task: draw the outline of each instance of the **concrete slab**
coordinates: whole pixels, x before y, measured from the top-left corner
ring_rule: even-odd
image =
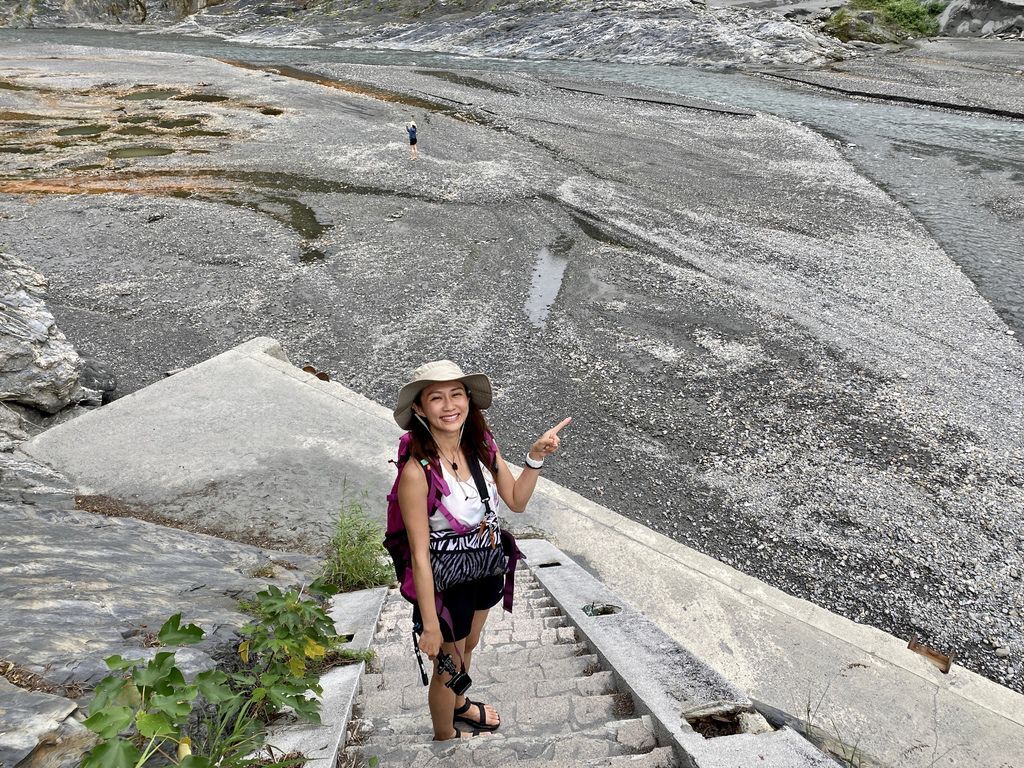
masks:
[[[382,498],[390,486],[386,461],[391,458],[400,432],[394,423],[382,423],[378,405],[340,386],[329,385],[289,364],[276,341],[258,338],[114,402],[98,412],[85,414],[57,432],[45,432],[24,448],[31,455],[64,470],[84,488],[156,509],[163,515],[226,538],[314,551],[326,542],[348,486],[365,490],[373,500]]]
[[[632,694],[641,710],[650,714],[658,724],[661,737],[668,743],[687,743],[694,734],[684,718],[693,712],[728,714],[751,708],[751,702],[744,694],[696,656],[674,642],[646,617],[546,540],[523,540],[520,546],[534,575],[562,611],[577,628],[606,667],[613,670],[621,686]],[[591,615],[599,607],[615,613]]]
[[[716,714],[731,714],[753,708],[747,696],[699,658],[673,640],[618,595],[551,544],[543,540],[526,540],[520,544],[535,577],[576,627],[605,666],[613,671],[620,687],[630,692],[638,709],[651,715],[659,741],[674,747],[682,765],[704,768],[755,765],[780,768],[827,768],[834,763],[828,757],[789,728],[761,734],[743,734],[706,739],[691,728],[686,718]],[[598,613],[601,608],[616,612]]]
[[[375,629],[387,592],[387,587],[376,588],[338,594],[332,599],[329,614],[334,622],[335,629],[339,635],[354,635],[347,645],[352,650],[365,650],[370,647]]]
[[[529,510],[514,520],[518,527],[540,531],[678,641],[754,698],[797,716],[810,712],[815,725],[833,730],[883,763],[909,768],[1018,768],[1024,764],[1024,697],[954,665],[947,676],[906,648],[906,642],[787,595],[542,478]],[[263,338],[238,348],[31,440],[24,450],[96,489],[167,505],[167,511],[214,517],[223,513],[240,525],[264,525],[283,538],[324,529],[340,496],[340,479],[355,478],[371,493],[370,511],[383,518],[383,494],[394,479],[390,459],[398,433],[388,410],[337,385],[318,383],[287,365],[277,344]]]

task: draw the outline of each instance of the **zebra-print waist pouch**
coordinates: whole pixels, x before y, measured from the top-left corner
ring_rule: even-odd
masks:
[[[461,534],[452,530],[430,532],[429,550],[435,590],[442,591],[453,586],[492,576],[504,574],[508,566],[508,557],[504,551],[500,528],[496,516],[492,513],[486,515],[480,525],[471,531]]]

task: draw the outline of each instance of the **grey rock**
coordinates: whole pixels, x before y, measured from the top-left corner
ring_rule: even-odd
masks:
[[[42,275],[14,256],[0,252],[0,401],[13,401],[33,406],[49,413],[56,413],[74,400],[83,363],[76,351],[57,327],[52,314],[45,304],[48,283]]]
[[[946,7],[938,19],[940,33],[944,35],[963,36],[989,36],[999,34],[1024,34],[1024,3],[1020,0],[953,0]]]
[[[848,55],[849,48],[809,25],[796,23],[767,9],[727,7],[710,10],[702,3],[655,3],[639,0],[609,5],[518,0],[497,4],[488,3],[384,4],[349,3],[326,14],[316,3],[284,7],[248,0],[226,0],[203,10],[206,0],[179,0],[159,5],[93,0],[35,0],[30,22],[21,15],[0,16],[0,25],[23,26],[42,23],[69,26],[94,22],[119,26],[126,22],[162,27],[169,32],[209,34],[244,43],[270,45],[315,41],[317,45],[364,48],[390,48],[528,59],[571,59],[699,66],[713,68],[775,64],[818,65]],[[289,17],[287,27],[280,25],[283,16]]]
[[[15,410],[0,404],[0,451],[9,451],[28,438],[29,434],[26,430],[27,424],[23,416]]]
[[[0,456],[0,479],[5,490],[0,496],[0,525],[6,542],[17,541],[17,546],[0,547],[0,601],[6,608],[0,615],[0,648],[4,657],[58,685],[74,681],[93,685],[109,673],[103,659],[113,654],[146,660],[161,649],[146,646],[165,620],[176,612],[208,632],[202,644],[178,650],[178,665],[188,677],[212,666],[214,659],[230,654],[235,629],[249,619],[237,609],[236,599],[262,589],[269,580],[283,587],[309,580],[302,569],[313,569],[314,559],[302,555],[274,553],[251,546],[159,526],[131,518],[107,517],[77,510],[66,480],[21,456]],[[249,577],[252,567],[269,556],[276,560],[285,558],[300,570],[281,569],[273,580]]]
[[[78,721],[74,715],[66,719],[53,731],[43,736],[34,751],[19,764],[16,768],[78,768],[85,753],[98,742],[98,737]]]
[[[1005,646],[1001,646],[995,649],[995,655],[1000,658],[1006,658],[1010,656],[1010,649]]]
[[[102,399],[106,399],[108,395],[116,390],[117,384],[116,376],[101,362],[93,358],[83,358],[84,364],[79,379],[80,385],[85,389],[99,393]]]
[[[23,690],[0,676],[0,765],[15,766],[32,753],[41,741],[54,741],[63,724],[79,707],[74,701],[50,694]]]
[[[743,733],[758,734],[771,732],[773,728],[761,714],[757,712],[741,712],[738,717],[739,730]]]

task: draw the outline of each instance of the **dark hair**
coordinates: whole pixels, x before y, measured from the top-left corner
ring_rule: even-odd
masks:
[[[482,460],[493,472],[496,468],[497,455],[491,456],[485,437],[488,433],[493,436],[482,411],[473,400],[471,392],[467,389],[469,396],[469,406],[461,441],[461,447],[467,456],[467,460]],[[437,446],[428,428],[414,412],[410,428],[411,437],[410,454],[417,461],[423,460],[432,461],[438,460]],[[420,400],[423,390],[416,396],[414,403],[422,407]]]

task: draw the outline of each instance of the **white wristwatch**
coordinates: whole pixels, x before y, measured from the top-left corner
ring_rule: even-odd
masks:
[[[525,462],[528,467],[536,470],[540,470],[544,465],[544,458],[538,461],[531,458],[528,452],[525,458]]]

